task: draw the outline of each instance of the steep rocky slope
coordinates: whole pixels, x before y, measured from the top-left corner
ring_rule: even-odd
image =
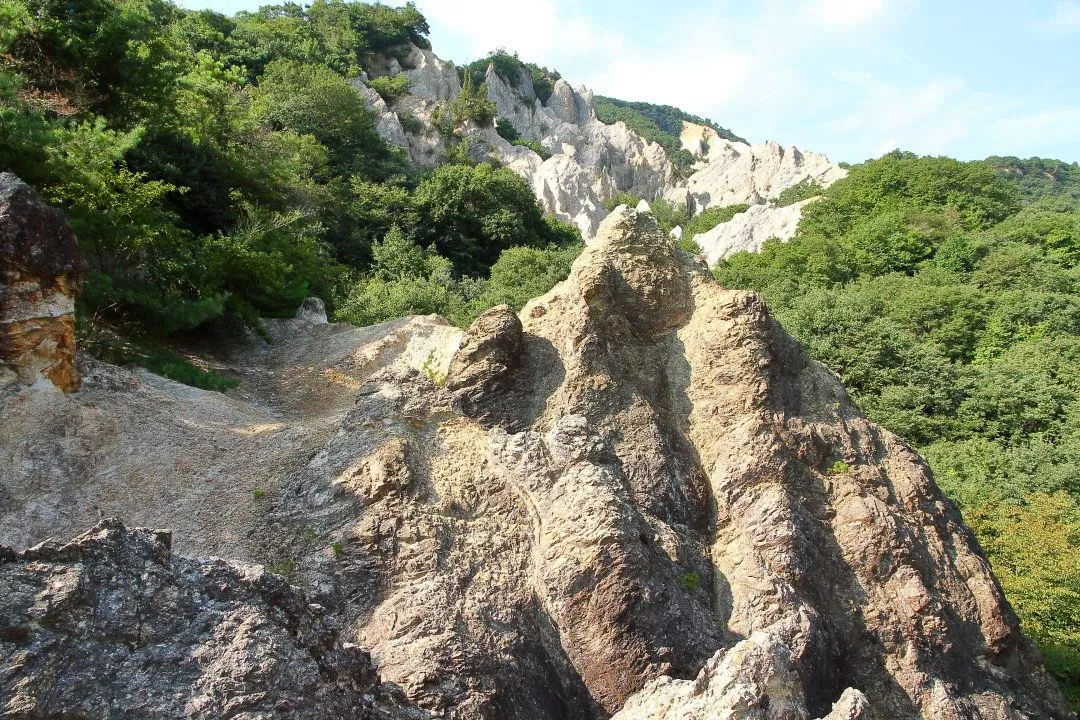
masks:
[[[501,306],[480,317],[464,336],[431,317],[360,329],[327,325],[316,306],[274,327],[274,347],[252,340],[213,360],[248,380],[226,397],[92,362],[83,388],[72,395],[9,383],[0,391],[3,542],[19,547],[95,524],[98,511],[136,524],[172,525],[174,553],[221,555],[226,561],[195,561],[169,554],[162,534],[128,531],[111,522],[70,544],[0,554],[1,696],[18,717],[112,709],[130,715],[226,717],[270,717],[270,709],[306,717],[575,718],[984,718],[1071,718],[954,507],[937,491],[925,463],[896,437],[864,420],[830,372],[809,360],[753,294],[725,290],[659,232],[652,216],[623,207],[605,221],[566,281],[516,314]],[[300,590],[233,563],[270,564]],[[172,613],[200,618],[194,630],[179,627]],[[57,647],[73,660],[59,665]]]

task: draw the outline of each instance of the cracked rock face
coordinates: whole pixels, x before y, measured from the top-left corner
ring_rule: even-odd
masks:
[[[0,693],[5,717],[311,718],[316,717],[372,720],[392,717],[383,711],[399,705],[390,688],[380,688],[368,654],[341,640],[335,620],[280,578],[261,569],[245,570],[215,559],[202,561],[171,556],[169,531],[131,530],[111,519],[68,543],[50,542],[17,554],[0,548],[0,648],[6,661],[0,673]]]
[[[865,420],[827,369],[813,362],[775,322],[757,295],[721,289],[699,262],[676,249],[650,216],[622,206],[603,223],[565,281],[517,313],[496,307],[460,337],[414,349],[423,362],[348,363],[350,341],[368,358],[379,336],[403,332],[402,323],[357,331],[306,321],[271,327],[279,342],[263,355],[240,352],[231,362],[253,380],[227,396],[198,393],[201,421],[144,457],[124,454],[82,420],[79,443],[97,445],[92,458],[69,448],[35,460],[41,483],[23,485],[8,516],[37,519],[36,533],[49,533],[65,516],[31,513],[51,470],[82,478],[82,493],[107,485],[114,490],[97,495],[101,509],[161,517],[179,502],[213,508],[216,525],[192,532],[176,526],[174,545],[180,553],[208,546],[204,534],[222,535],[212,546],[227,559],[272,564],[336,622],[333,649],[348,643],[369,653],[379,684],[401,695],[372,695],[373,708],[410,717],[545,720],[580,718],[954,719],[1073,718],[1017,623],[972,536],[919,457],[893,435]],[[97,385],[67,398],[67,417],[87,417],[90,402],[112,422],[161,428],[187,417],[182,397],[170,384],[154,386],[177,401],[143,403],[144,388],[120,384],[109,394]],[[133,477],[168,466],[172,493],[124,498],[113,458]],[[1,410],[17,420],[59,401],[25,393],[0,395]],[[213,475],[181,459],[217,442],[244,457],[219,459]],[[158,579],[133,573],[115,586],[114,597],[135,604]],[[47,688],[55,676],[33,664],[3,679],[3,690],[32,682]],[[265,451],[275,464],[258,499],[229,493],[263,470]],[[296,646],[319,664],[315,650],[287,633],[278,643],[250,644],[251,657]],[[37,597],[49,584],[48,575],[18,575],[21,597]],[[261,446],[237,439],[257,426],[252,417],[277,418]],[[120,672],[107,692],[132,693],[135,675]],[[337,681],[322,679],[305,692],[337,698]],[[19,456],[0,432],[0,464]],[[284,442],[303,455],[288,463],[275,454]],[[0,468],[17,479],[29,471],[23,460]],[[434,338],[433,325],[413,320],[412,328]],[[346,372],[327,393],[311,389]],[[314,705],[305,717],[338,717]],[[57,412],[52,432],[70,432]],[[106,561],[90,557],[81,572]]]
[[[48,205],[28,186],[11,173],[1,173],[0,178],[0,381],[15,379],[26,385],[45,379],[65,392],[77,389],[81,381],[75,362],[74,312],[75,296],[81,285],[85,269],[75,236],[61,211]]]

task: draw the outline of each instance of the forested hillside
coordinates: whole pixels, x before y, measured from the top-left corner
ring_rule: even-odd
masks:
[[[67,212],[91,268],[80,306],[80,342],[110,359],[139,362],[168,375],[213,388],[220,384],[169,352],[163,343],[172,336],[217,322],[258,326],[258,316],[289,315],[312,293],[338,306],[340,318],[367,323],[438,308],[462,323],[492,303],[520,300],[523,289],[544,291],[579,240],[576,229],[543,216],[528,185],[512,172],[474,163],[458,153],[432,172],[418,173],[399,150],[384,143],[351,80],[391,56],[402,56],[403,42],[427,48],[428,23],[412,4],[399,8],[331,0],[316,0],[308,7],[289,3],[231,17],[208,11],[185,11],[164,0],[89,0],[77,3],[13,0],[0,7],[0,167],[14,172]],[[469,94],[447,119],[449,135],[484,101]],[[403,76],[378,85],[388,94]]]
[[[938,484],[959,503],[983,544],[1024,626],[1040,643],[1050,667],[1077,702],[1080,696],[1080,172],[1076,165],[1037,159],[996,158],[972,163],[895,153],[853,168],[849,176],[824,192],[824,199],[807,207],[796,237],[789,244],[769,243],[759,255],[739,254],[718,265],[716,275],[727,286],[760,290],[781,322],[840,377],[867,414],[920,448],[934,469]]]

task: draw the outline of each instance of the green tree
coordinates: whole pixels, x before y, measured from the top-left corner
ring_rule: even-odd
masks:
[[[422,218],[421,238],[424,243],[434,243],[439,252],[451,260],[461,273],[482,274],[495,262],[502,251],[512,246],[544,247],[551,242],[566,242],[566,230],[558,230],[547,222],[530,188],[518,175],[507,169],[496,169],[486,163],[475,166],[449,165],[439,167],[420,183],[414,194],[415,205]]]

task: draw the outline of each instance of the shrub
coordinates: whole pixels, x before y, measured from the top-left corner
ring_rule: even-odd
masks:
[[[487,163],[475,166],[445,165],[436,169],[420,183],[414,194],[414,203],[423,218],[420,239],[421,244],[434,244],[438,252],[452,261],[459,272],[477,275],[485,274],[504,249],[514,246],[544,247],[552,243],[563,244],[568,239],[546,220],[529,185],[515,173],[506,169],[496,169]]]
[[[497,108],[487,97],[486,85],[481,83],[475,90],[468,74],[466,74],[465,81],[457,98],[451,101],[449,105],[449,111],[452,128],[456,130],[460,125],[470,120],[481,126],[492,124],[497,114]]]
[[[383,76],[372,78],[367,82],[368,86],[374,90],[387,102],[392,104],[398,98],[408,95],[411,90],[411,83],[408,78],[403,72],[393,76]]]
[[[502,138],[512,143],[520,138],[520,134],[517,129],[509,119],[505,118],[499,118],[496,123],[496,131]]]
[[[696,590],[700,587],[701,581],[699,574],[692,572],[683,575],[680,580],[680,584],[683,590],[688,593],[694,592]]]
[[[736,215],[750,209],[746,203],[721,207],[709,208],[688,220],[684,226],[684,238],[691,240],[697,235],[707,232],[718,225],[729,221]]]
[[[668,233],[676,227],[685,227],[689,221],[689,213],[686,204],[675,204],[661,198],[659,198],[651,204],[651,209],[654,216],[657,220],[660,228],[663,232]]]
[[[641,202],[641,198],[627,191],[618,191],[616,194],[604,201],[605,208],[609,211],[613,211],[617,206],[624,205],[634,208]]]
[[[548,160],[553,154],[538,141],[531,139],[519,139],[511,142],[512,145],[525,147],[531,150],[535,153],[540,156],[541,160]]]
[[[413,135],[419,135],[423,133],[424,129],[424,124],[422,120],[413,113],[401,109],[398,113],[398,117],[404,131]]]
[[[821,195],[823,189],[817,182],[807,179],[782,191],[777,198],[774,199],[771,204],[776,207],[785,207],[810,198]]]

